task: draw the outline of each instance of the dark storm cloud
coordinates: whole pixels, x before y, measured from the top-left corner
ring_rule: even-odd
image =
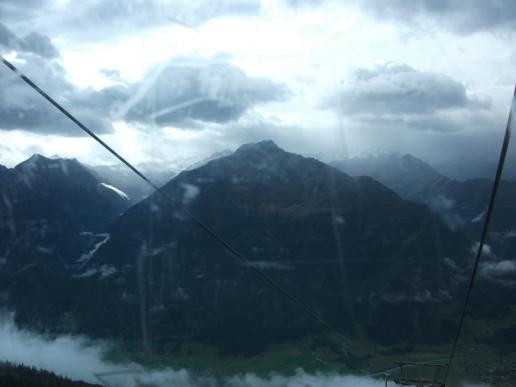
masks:
[[[266,79],[249,77],[241,70],[227,63],[215,63],[202,61],[198,63],[182,63],[177,61],[158,71],[157,75],[150,76],[151,81],[147,83],[143,81],[129,87],[128,94],[137,97],[131,99],[127,104],[126,120],[151,123],[162,126],[178,124],[189,126],[195,121],[202,121],[220,123],[231,121],[237,119],[248,109],[257,104],[284,99],[287,95],[286,87]]]
[[[6,47],[7,48],[11,48],[15,46],[17,44],[18,40],[14,33],[7,28],[6,26],[1,23],[0,24],[0,46]]]
[[[260,9],[260,0],[254,0],[176,0],[172,1],[160,0],[135,0],[129,2],[125,0],[103,0],[87,2],[80,7],[81,13],[77,20],[83,19],[87,22],[91,21],[102,22],[108,21],[116,23],[127,20],[138,25],[150,25],[162,22],[177,22],[194,26],[198,25],[214,17],[225,15],[252,15],[258,13]],[[67,9],[72,11],[72,4]]]
[[[429,19],[437,24],[455,32],[468,34],[480,31],[494,31],[498,32],[509,31],[516,31],[516,2],[512,0],[498,0],[494,1],[486,0],[413,0],[409,1],[399,0],[386,1],[382,0],[356,0],[361,8],[371,12],[377,17],[383,20],[387,18],[404,23],[417,25],[422,19]]]
[[[0,14],[3,21],[9,20],[14,21],[25,20],[29,17],[38,14],[42,8],[49,4],[50,4],[50,0],[26,0],[22,1],[18,0],[0,0]]]
[[[83,134],[74,125],[47,102],[24,83],[3,67],[0,72],[0,129],[7,130],[19,129],[29,131],[48,134],[59,134],[69,136],[79,136]],[[62,104],[68,108],[87,125],[92,127],[99,133],[106,133],[112,130],[110,122],[105,118],[107,114],[106,106],[113,106],[113,100],[109,100],[109,104],[102,106],[98,102],[97,106],[92,106],[91,100],[100,101],[99,93],[91,89],[80,92],[71,84],[67,81],[63,69],[56,63],[44,59],[33,54],[26,54],[21,57],[26,60],[25,64],[17,64],[23,71],[34,79],[36,83],[53,96]]]
[[[16,65],[59,101],[68,107],[73,108],[74,113],[87,124],[96,128],[99,133],[105,133],[111,130],[111,125],[105,118],[105,106],[98,106],[94,109],[85,106],[97,93],[92,90],[80,92],[71,84],[67,81],[65,71],[55,59],[59,57],[59,53],[48,37],[34,31],[23,38],[19,38],[4,25],[0,23],[0,51],[16,51],[19,61]],[[4,66],[2,66],[0,73],[0,129],[5,130],[19,129],[48,134],[60,134],[72,136],[80,135],[76,128],[64,117]]]
[[[347,3],[357,5],[361,11],[366,11],[382,21],[392,20],[417,27],[421,27],[420,21],[430,21],[440,26],[457,33],[468,34],[483,31],[499,32],[516,31],[516,2],[512,0],[408,0],[353,0]],[[332,0],[287,0],[288,5],[295,8],[321,5],[325,3],[332,3]]]
[[[59,52],[55,46],[52,43],[49,37],[33,31],[23,38],[19,38],[10,30],[0,22],[0,48],[22,52],[35,54],[45,58],[54,58],[59,56]]]
[[[20,48],[25,51],[33,53],[45,58],[54,58],[59,56],[59,52],[55,46],[52,43],[49,37],[41,34],[37,32],[32,32],[20,40]]]
[[[113,130],[108,118],[110,108],[114,106],[121,94],[116,92],[116,87],[109,91],[98,92],[91,89],[81,90],[77,88],[68,81],[64,70],[56,59],[60,56],[58,51],[47,36],[33,32],[22,38],[18,37],[2,24],[0,24],[0,52],[15,51],[17,55],[16,65],[46,91],[80,118],[84,123],[93,128],[99,133],[107,133]],[[40,96],[6,68],[2,66],[0,70],[0,130],[13,130],[17,129],[48,134],[58,134],[70,136],[79,136],[83,134],[74,125]]]
[[[59,33],[72,35],[83,40],[100,40],[104,41],[132,33],[136,30],[140,31],[165,25],[176,24],[190,28],[194,28],[214,18],[226,15],[251,16],[260,13],[260,0],[175,0],[171,1],[161,0],[136,0],[132,1],[120,0],[96,0],[98,1],[70,2],[61,7],[52,9],[52,18],[59,21],[60,28]]]
[[[419,71],[404,64],[394,64],[390,63],[377,66],[371,69],[359,69],[355,71],[352,80],[335,93],[331,99],[330,104],[335,107],[346,116],[359,121],[373,123],[377,120],[394,125],[403,125],[418,129],[438,131],[453,130],[461,126],[460,118],[463,113],[471,114],[475,112],[484,110],[489,107],[488,101],[467,93],[465,86],[459,82],[443,74]]]
[[[171,126],[195,127],[204,122],[222,123],[237,119],[254,105],[285,98],[288,92],[284,86],[266,79],[249,77],[241,70],[229,64],[204,60],[176,60],[148,75],[141,81],[129,84],[121,82],[117,73],[112,71],[104,71],[104,75],[117,78],[118,84],[98,91],[91,89],[81,89],[68,82],[65,71],[54,58],[59,57],[59,53],[46,36],[34,33],[23,39],[19,39],[6,28],[0,30],[2,40],[9,49],[17,51],[20,62],[15,64],[41,87],[60,102],[89,127],[99,134],[113,132],[112,121],[118,119],[156,126]],[[4,130],[18,129],[48,134],[57,134],[69,136],[80,136],[85,135],[36,93],[4,67],[0,73],[0,128]]]
[[[191,28],[197,27],[214,18],[225,16],[234,16],[245,17],[259,14],[261,10],[260,0],[107,0],[69,1],[61,3],[50,0],[30,0],[24,1],[0,0],[0,13],[2,21],[11,27],[16,26],[16,31],[29,32],[35,28],[39,31],[82,41],[100,41],[105,42],[136,33],[141,33],[148,29],[175,24]]]
[[[195,127],[201,121],[221,123],[235,120],[255,104],[282,99],[288,94],[285,87],[266,79],[249,77],[237,67],[219,61],[193,60],[177,60],[159,69],[139,82],[124,84],[116,71],[105,70],[102,74],[120,83],[98,91],[91,89],[79,89],[67,81],[65,72],[56,59],[60,57],[59,52],[47,36],[33,32],[22,38],[18,37],[4,25],[0,23],[0,49],[17,52],[21,63],[16,63],[24,72],[86,124],[100,134],[112,132],[113,112],[122,112],[118,119],[159,126],[176,125]],[[58,134],[70,136],[82,136],[82,132],[26,85],[4,68],[0,74],[0,128],[6,130],[18,129],[48,134]],[[230,8],[243,13],[242,7],[250,2],[240,1],[232,4]],[[102,2],[107,13],[109,7],[124,8],[120,2]]]

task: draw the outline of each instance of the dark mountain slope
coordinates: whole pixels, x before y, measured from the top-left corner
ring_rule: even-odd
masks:
[[[23,310],[22,305],[40,305],[42,314],[58,312],[61,305],[53,297],[54,292],[69,294],[70,267],[82,254],[96,244],[101,237],[101,233],[128,205],[128,200],[113,194],[112,189],[106,188],[83,166],[77,160],[49,159],[39,155],[35,155],[13,168],[0,171],[2,182],[0,188],[0,293],[3,306]]]
[[[122,197],[115,195],[99,181],[83,166],[77,160],[49,159],[39,155],[34,155],[8,172],[1,190],[2,198],[0,227],[10,233],[1,241],[10,245],[17,239],[31,249],[40,248],[62,256],[66,262],[74,257],[67,257],[76,251],[80,232],[98,233],[106,228],[128,205],[128,201]]]
[[[12,204],[16,212],[16,216],[25,219],[43,219],[69,226],[78,230],[100,230],[108,224],[128,206],[127,201],[120,197],[114,197],[101,184],[84,166],[74,159],[49,159],[39,155],[35,155],[16,166],[13,171],[10,186],[8,190],[13,199]]]
[[[441,176],[429,165],[412,156],[392,153],[385,153],[377,156],[357,158],[334,163],[335,166],[354,175],[370,175],[402,196],[419,202],[428,206],[438,213],[443,221],[452,229],[459,230],[470,237],[476,243],[480,237],[491,192],[496,165],[492,165],[490,179],[480,178],[459,181]],[[514,278],[513,252],[516,248],[516,182],[503,180],[500,185],[487,239],[487,244],[482,259],[479,279],[480,283],[476,292],[477,296],[473,310],[477,317],[501,317],[510,314],[510,306],[514,304],[511,293],[516,285]],[[455,268],[456,275],[468,276],[470,268]],[[477,168],[479,174],[483,172],[475,165],[462,165],[471,172]],[[504,172],[503,178],[510,178],[510,166],[508,171]]]
[[[102,245],[78,275],[90,287],[78,296],[83,302],[73,310],[84,330],[101,334],[119,334],[142,337],[147,344],[163,345],[174,337],[185,337],[216,344],[226,351],[256,350],[275,340],[282,340],[321,330],[312,319],[258,277],[248,266],[259,268],[316,310],[342,332],[359,335],[365,332],[383,342],[440,340],[451,333],[446,311],[453,306],[452,294],[457,281],[452,281],[444,267],[444,257],[460,261],[469,246],[463,237],[444,226],[430,210],[416,203],[403,200],[396,194],[370,178],[352,178],[316,160],[285,152],[271,142],[244,145],[230,156],[212,161],[197,169],[181,173],[164,187],[165,191],[230,243],[251,261],[247,264],[238,261],[193,222],[180,206],[171,204],[155,194],[130,209],[112,225],[108,242]]]

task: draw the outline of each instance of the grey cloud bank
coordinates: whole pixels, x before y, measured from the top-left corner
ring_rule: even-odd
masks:
[[[17,0],[2,0],[0,3],[0,14],[3,20],[17,21],[26,19],[30,14],[32,16],[38,14],[42,7],[43,7],[51,3],[49,0],[26,0],[22,2]]]
[[[415,25],[424,19],[428,19],[455,32],[468,34],[480,31],[492,31],[496,32],[511,31],[516,31],[516,3],[511,0],[488,1],[480,0],[414,0],[410,1],[396,0],[387,2],[380,0],[358,0],[359,5],[371,11],[379,18],[390,18],[403,23]]]
[[[431,113],[441,110],[447,110],[459,108],[468,108],[475,109],[488,107],[488,103],[467,95],[464,85],[443,74],[419,71],[405,64],[387,63],[370,69],[362,68],[356,70],[354,74],[354,83],[347,89],[343,90],[339,97],[341,107],[346,113],[355,114],[361,114],[366,113],[376,115],[395,114],[424,114]]]
[[[287,87],[267,79],[249,77],[239,68],[224,62],[192,58],[188,60],[177,59],[154,69],[140,81],[129,84],[121,81],[118,72],[111,70],[102,71],[104,75],[117,81],[116,85],[107,87],[98,91],[91,88],[81,89],[69,82],[65,71],[58,60],[59,54],[48,37],[37,33],[31,33],[24,40],[20,40],[7,28],[0,23],[0,48],[18,51],[18,67],[47,92],[99,135],[113,132],[113,120],[121,120],[154,126],[178,125],[185,127],[196,127],[201,122],[222,123],[235,120],[256,104],[286,99],[288,92]],[[4,68],[0,73],[0,129],[9,130],[18,129],[46,134],[57,134],[67,136],[80,136],[84,134],[18,78]]]
[[[468,94],[464,85],[443,74],[419,71],[405,64],[388,63],[370,68],[359,68],[354,72],[354,76],[350,83],[342,87],[329,101],[331,105],[335,106],[348,116],[357,119],[373,120],[377,119],[392,124],[436,131],[449,130],[453,116],[442,117],[442,114],[472,112],[489,108],[489,102]]]
[[[337,112],[345,121],[345,128],[350,137],[358,147],[368,147],[372,149],[393,149],[401,152],[414,154],[426,161],[433,163],[455,159],[467,154],[475,154],[481,158],[496,157],[508,114],[494,105],[489,97],[472,92],[465,84],[443,73],[419,70],[403,63],[384,62],[383,64],[355,69],[350,78],[335,88],[323,101],[323,106]]]
[[[126,92],[128,99],[122,110],[125,110],[123,114],[127,120],[152,123],[162,126],[177,124],[191,126],[188,121],[202,121],[222,123],[237,119],[247,110],[256,104],[285,99],[288,93],[286,87],[266,79],[249,77],[241,70],[231,64],[212,62],[203,60],[183,62],[179,60],[169,63],[166,67],[157,70],[145,80],[129,86]]]
[[[17,77],[3,67],[0,76],[0,129],[7,130],[19,129],[46,134],[60,134],[66,136],[76,136],[81,134],[70,121],[58,112],[46,101]],[[106,106],[92,101],[100,101],[104,93],[98,93],[92,89],[80,90],[68,81],[62,67],[56,61],[48,61],[38,55],[27,54],[19,56],[26,62],[17,65],[41,87],[62,104],[71,109],[73,113],[87,125],[95,129],[97,133],[102,134],[112,131],[111,123],[106,117]]]
[[[25,53],[31,53],[46,58],[55,58],[59,56],[59,52],[55,46],[52,43],[49,37],[36,32],[32,32],[22,38],[18,38],[11,30],[7,28],[4,24],[0,23],[0,47],[3,47],[7,49],[19,51]]]
[[[174,23],[190,27],[196,27],[212,19],[226,15],[253,16],[260,14],[262,7],[260,0],[177,0],[173,1],[159,0],[137,0],[129,2],[120,0],[77,2],[69,2],[57,7],[49,0],[32,0],[21,2],[10,0],[3,0],[0,5],[0,11],[6,20],[18,22],[28,15],[37,19],[39,14],[44,13],[59,21],[59,25],[72,35],[79,35],[87,39],[100,37],[108,31],[115,34],[110,37],[126,32],[130,29]],[[393,0],[388,2],[381,0],[354,0],[348,4],[353,4],[381,20],[391,20],[416,27],[422,22],[429,22],[460,34],[470,34],[481,31],[489,31],[499,33],[516,31],[516,3],[511,0],[486,1],[482,0]],[[286,4],[295,8],[332,3],[327,0],[286,0]],[[48,22],[41,17],[37,23],[48,26]]]
[[[17,65],[97,133],[104,135],[114,133],[113,123],[124,122],[120,134],[126,128],[177,142],[193,136],[191,129],[208,137],[208,141],[197,136],[195,148],[217,142],[217,149],[233,147],[236,140],[247,142],[259,139],[273,138],[292,151],[311,153],[337,152],[340,138],[349,134],[349,153],[379,148],[412,153],[432,163],[471,153],[493,157],[499,145],[499,135],[505,124],[506,89],[513,63],[501,53],[481,60],[486,44],[510,48],[507,42],[492,34],[472,34],[479,31],[510,31],[516,18],[511,1],[397,1],[355,0],[345,3],[317,0],[291,0],[268,2],[255,0],[215,1],[202,0],[148,1],[95,0],[87,2],[30,0],[26,2],[6,0],[0,3],[0,12],[7,27],[0,25],[0,46],[19,51]],[[75,137],[84,135],[18,80],[10,78],[5,69],[0,74],[0,129],[15,131],[19,129],[43,135],[27,137],[27,141],[36,142],[46,134]],[[334,111],[320,108],[321,97],[334,84],[358,67],[353,76],[329,98]],[[422,63],[414,41],[447,60]],[[139,63],[147,45],[160,47],[161,53],[146,64]],[[110,85],[102,90],[78,87],[69,79],[94,84],[100,79]],[[331,43],[340,39],[353,42],[345,59]],[[397,38],[406,33],[405,24],[410,24],[411,45]],[[447,50],[463,50],[464,56],[444,58]],[[111,47],[120,57],[110,61],[103,57]],[[339,20],[351,19],[342,25],[326,17],[334,13]],[[393,59],[402,63],[368,67]],[[301,78],[313,81],[313,88],[302,86]],[[165,133],[164,127],[183,129]],[[335,111],[344,116],[343,130],[340,120]],[[125,76],[142,80],[125,82]],[[463,75],[456,67],[468,68]],[[480,43],[473,48],[469,44],[473,40]],[[11,142],[13,149],[22,146]],[[497,75],[505,84],[497,83]],[[442,44],[446,50],[436,50]]]
[[[96,0],[84,2],[74,1],[64,2],[58,5],[51,1],[45,0],[30,0],[30,2],[19,2],[7,0],[0,3],[0,11],[7,21],[23,25],[23,18],[29,16],[36,25],[46,30],[55,30],[56,26],[62,34],[89,41],[101,39],[115,39],[130,32],[167,25],[175,24],[189,28],[194,28],[218,17],[229,16],[236,16],[245,17],[259,14],[261,9],[261,2],[257,0],[137,0],[130,1],[118,0]]]
[[[213,377],[198,376],[185,370],[162,369],[158,370],[148,370],[134,363],[116,364],[103,360],[103,353],[109,348],[109,344],[101,342],[93,342],[84,337],[72,336],[62,336],[51,339],[18,328],[13,324],[12,315],[5,314],[0,317],[0,361],[8,361],[43,368],[74,379],[97,383],[102,382],[109,386],[154,386],[159,387],[172,386],[192,387],[196,386],[217,387],[263,387],[267,386],[280,387],[314,386],[339,387],[347,386],[352,387],[380,387],[384,385],[382,381],[364,377],[344,376],[336,374],[309,374],[299,369],[292,376],[272,375],[263,378],[253,374],[245,374],[222,379]]]

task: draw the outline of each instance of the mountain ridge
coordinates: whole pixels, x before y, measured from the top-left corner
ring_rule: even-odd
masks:
[[[408,312],[426,316],[424,303],[449,304],[450,300],[439,286],[453,293],[454,286],[445,273],[438,282],[434,279],[435,265],[445,265],[428,235],[439,234],[442,249],[460,261],[467,245],[459,235],[449,230],[424,206],[402,199],[394,192],[369,177],[353,178],[317,160],[286,152],[269,142],[242,146],[231,155],[211,161],[196,169],[182,172],[161,188],[175,201],[170,203],[156,192],[127,211],[109,227],[109,240],[98,249],[81,272],[106,303],[102,308],[117,309],[117,317],[95,329],[117,330],[118,320],[127,322],[126,333],[133,335],[142,332],[140,322],[144,320],[146,340],[155,344],[159,338],[173,333],[219,346],[226,351],[256,350],[277,339],[302,335],[319,330],[310,316],[304,315],[261,280],[248,267],[227,254],[224,248],[197,226],[182,209],[182,205],[249,259],[249,263],[265,270],[284,286],[312,305],[330,321],[349,334],[356,331],[356,318],[373,314],[365,330],[379,340],[390,341],[400,339],[390,324],[377,327],[380,318],[392,318],[405,329],[404,335],[416,335],[412,323],[401,321],[392,312],[402,303]],[[417,319],[424,327],[423,340],[445,336],[451,332],[445,319],[429,324]],[[426,273],[416,288],[409,279],[420,270]],[[93,329],[94,325],[82,311],[76,310],[84,324]],[[129,319],[139,309],[143,320]],[[280,313],[272,322],[264,316]],[[92,299],[88,307],[98,308]],[[391,262],[392,267],[386,269],[384,262]],[[381,317],[381,310],[391,317]]]

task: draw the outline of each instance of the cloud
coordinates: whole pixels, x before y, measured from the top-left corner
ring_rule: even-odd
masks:
[[[29,16],[33,15],[37,15],[41,9],[51,1],[47,0],[26,0],[22,1],[14,0],[2,0],[0,3],[0,14],[3,20],[11,20],[15,21],[22,20],[26,20]]]
[[[18,38],[12,31],[7,28],[4,24],[0,23],[0,48],[4,47],[4,48],[21,52],[34,54],[46,58],[55,58],[59,56],[59,52],[55,46],[52,43],[49,37],[36,32],[32,32],[23,38]]]
[[[234,0],[230,1],[222,0],[176,0],[172,1],[154,0],[138,0],[129,2],[121,0],[103,0],[84,3],[76,12],[77,17],[71,19],[86,27],[104,23],[108,21],[117,25],[130,23],[134,26],[147,26],[160,24],[177,23],[189,26],[196,26],[214,17],[225,15],[252,15],[258,13],[260,9],[260,0]],[[72,11],[77,5],[71,4],[62,12]]]
[[[14,33],[7,28],[4,24],[0,23],[0,47],[3,46],[9,48],[11,48],[15,46],[18,40]]]
[[[98,91],[89,88],[81,89],[70,83],[59,61],[59,53],[48,37],[33,32],[20,40],[9,30],[0,24],[0,43],[18,52],[16,65],[42,88],[99,135],[113,132],[112,122],[116,119],[144,125],[196,127],[203,122],[224,123],[238,119],[254,105],[284,99],[288,93],[285,86],[264,78],[249,77],[240,69],[221,60],[177,59],[156,68],[139,81],[128,84],[123,82],[116,71],[105,69],[104,74],[112,78],[115,84]],[[22,130],[48,134],[59,134],[67,136],[84,136],[83,132],[77,129],[68,119],[58,112],[40,96],[3,67],[0,73],[0,130]]]
[[[496,275],[515,274],[516,272],[516,262],[507,260],[502,261],[490,263],[486,263],[482,268],[482,272],[487,275],[493,275],[498,276]]]
[[[502,261],[490,262],[481,263],[480,274],[483,278],[494,281],[502,285],[509,287],[513,287],[516,285],[516,281],[514,280],[514,276],[516,273],[516,262],[509,260],[500,260]]]
[[[52,43],[49,37],[41,34],[37,32],[32,32],[23,38],[20,42],[20,46],[24,51],[33,53],[38,55],[44,58],[54,58],[59,56],[59,52],[55,46]]]
[[[356,70],[350,83],[346,84],[335,93],[327,103],[334,107],[348,117],[371,125],[376,124],[410,127],[415,129],[435,131],[447,131],[460,129],[464,113],[471,114],[489,108],[489,102],[474,95],[470,95],[463,84],[446,75],[431,72],[419,71],[405,64],[387,63],[370,68],[360,68]]]
[[[149,370],[136,363],[112,363],[104,359],[105,352],[111,348],[110,343],[90,340],[83,336],[77,336],[65,335],[52,338],[38,335],[29,331],[17,328],[13,322],[12,315],[2,315],[0,319],[0,361],[8,361],[46,369],[73,379],[113,386],[119,386],[192,387],[196,386],[217,387],[260,387],[270,386],[277,387],[300,386],[379,387],[385,384],[381,381],[366,377],[344,376],[336,373],[318,374],[309,374],[300,369],[290,376],[273,374],[264,377],[251,374],[244,374],[232,377],[218,378],[207,376],[200,376],[186,370],[174,370],[169,368]]]
[[[215,18],[227,16],[236,16],[245,17],[259,14],[261,10],[261,2],[257,0],[134,0],[130,1],[118,0],[96,0],[84,2],[70,1],[60,3],[48,1],[40,1],[32,0],[37,11],[25,9],[26,16],[45,30],[54,30],[63,35],[85,41],[112,40],[132,34],[136,31],[142,33],[146,30],[174,24],[189,28],[195,28]],[[25,11],[21,7],[13,5],[8,15],[8,19],[19,20]]]
[[[365,113],[375,115],[398,114],[423,114],[456,108],[483,108],[487,104],[467,95],[464,85],[443,74],[419,71],[405,64],[387,63],[371,68],[359,68],[354,73],[354,79],[351,85],[340,92],[338,96],[341,109],[347,114],[361,114]]]
[[[413,0],[409,1],[397,0],[390,1],[376,0],[356,0],[357,5],[362,9],[368,11],[381,20],[390,19],[419,28],[421,27],[421,22],[429,21],[456,33],[469,34],[481,31],[499,32],[516,31],[516,2],[509,0],[486,1],[482,0]]]
[[[410,294],[389,294],[387,293],[382,295],[381,298],[385,301],[389,303],[408,303],[412,302],[421,303],[441,303],[450,300],[451,296],[447,290],[440,289],[434,294],[427,289],[422,289],[418,290],[414,289],[413,288],[414,292]]]
[[[336,112],[342,123],[342,131],[346,139],[349,154],[354,154],[373,149],[392,149],[402,153],[410,153],[430,163],[436,163],[453,159],[462,155],[476,154],[480,157],[491,158],[498,157],[501,137],[507,121],[507,113],[492,94],[488,97],[475,92],[457,79],[444,74],[421,70],[402,63],[386,63],[368,67],[362,67],[355,70],[349,78],[334,88],[321,100],[321,104],[330,111]]]
[[[122,95],[114,89],[98,92],[92,89],[79,89],[67,80],[65,71],[58,62],[46,60],[40,56],[32,54],[20,54],[15,65],[31,78],[44,90],[64,106],[70,109],[80,120],[100,134],[112,132],[112,125],[108,118],[111,108]],[[32,89],[3,66],[0,72],[0,130],[14,130],[19,129],[33,132],[49,134],[59,134],[67,136],[80,136],[84,135],[65,116],[60,113]]]
[[[111,123],[105,118],[107,114],[106,107],[113,104],[104,105],[105,98],[101,98],[107,93],[98,93],[91,89],[81,91],[68,81],[65,72],[58,59],[61,55],[48,36],[33,32],[22,38],[18,37],[0,22],[0,47],[1,51],[16,51],[15,64],[41,87],[61,103],[71,109],[83,121],[89,126],[94,127],[98,133],[106,133],[112,130]],[[69,120],[56,110],[38,94],[2,65],[0,72],[0,130],[22,130],[48,134],[61,134],[69,136],[82,135]],[[95,105],[93,101],[103,102]]]
[[[261,0],[255,0],[99,0],[83,1],[29,0],[25,1],[3,0],[0,3],[0,14],[3,22],[25,30],[35,28],[48,34],[76,42],[100,42],[117,41],[131,35],[144,35],[148,30],[175,25],[194,30],[213,19],[224,17],[250,17],[261,14]]]
[[[286,3],[291,7],[297,8],[313,6],[317,6],[322,4],[325,3],[325,0],[287,0]]]
[[[122,114],[126,120],[144,123],[151,123],[161,126],[171,126],[175,125],[194,126],[197,121],[224,123],[238,119],[249,109],[254,105],[284,99],[288,94],[285,86],[263,78],[255,78],[249,77],[240,69],[229,64],[211,61],[185,61],[177,60],[172,62],[165,67],[157,70],[140,82],[130,85],[127,91],[128,100],[122,108]]]
[[[115,69],[114,69],[105,68],[100,70],[100,74],[113,81],[121,81],[122,79],[119,70]]]
[[[107,342],[93,341],[83,336],[65,335],[51,338],[17,328],[13,322],[13,315],[5,313],[0,315],[0,361],[7,361],[45,369],[75,380],[81,380],[92,383],[100,383],[107,386],[144,387],[292,387],[296,386],[313,387],[384,387],[385,381],[365,376],[342,375],[335,372],[324,372],[308,373],[298,367],[291,376],[271,373],[267,376],[260,376],[250,373],[221,377],[206,375],[198,375],[188,370],[164,368],[150,370],[136,363],[113,363],[106,360],[104,354],[113,347]],[[482,385],[460,384],[465,387],[479,387]]]
[[[418,29],[422,29],[422,24],[431,24],[459,34],[471,34],[483,31],[498,33],[516,32],[516,3],[512,0],[487,1],[483,0],[413,0],[409,1],[399,0],[386,1],[382,0],[353,0],[352,2],[362,11],[368,13],[381,21],[392,20]],[[326,0],[287,0],[287,4],[293,7],[316,6],[330,2]]]

